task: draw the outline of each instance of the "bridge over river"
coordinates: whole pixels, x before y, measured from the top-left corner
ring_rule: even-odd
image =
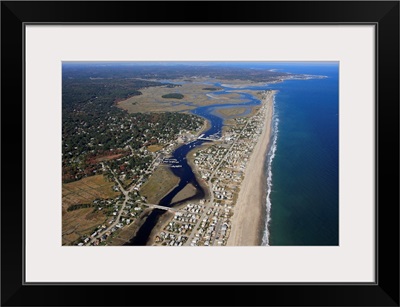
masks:
[[[167,211],[175,212],[179,211],[178,209],[165,206],[158,205],[154,204],[146,204],[148,203],[144,204],[144,202],[142,205],[146,206],[153,209],[159,209]]]

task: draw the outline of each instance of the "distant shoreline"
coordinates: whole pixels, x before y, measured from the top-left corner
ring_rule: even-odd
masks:
[[[276,91],[272,91],[267,93],[263,101],[267,108],[265,116],[266,116],[262,132],[257,143],[254,148],[246,168],[244,178],[241,184],[238,198],[234,208],[234,214],[232,220],[231,231],[227,243],[228,246],[257,246],[261,245],[265,218],[265,188],[266,180],[264,167],[271,135],[273,112],[273,99]]]

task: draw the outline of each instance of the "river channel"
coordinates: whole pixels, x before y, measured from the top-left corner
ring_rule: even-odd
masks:
[[[190,151],[199,146],[205,142],[211,142],[206,140],[196,140],[178,147],[172,154],[171,160],[174,160],[174,167],[170,167],[171,171],[180,179],[179,185],[175,188],[160,201],[159,205],[167,207],[172,207],[177,204],[171,203],[172,200],[187,184],[191,183],[197,191],[193,197],[183,200],[186,201],[201,199],[205,197],[205,192],[202,187],[198,182],[190,166],[187,161],[187,156]],[[218,115],[215,111],[222,108],[244,107],[248,107],[241,115],[247,115],[250,111],[250,107],[258,105],[261,102],[249,93],[240,93],[241,99],[245,102],[233,104],[216,104],[209,106],[203,106],[193,109],[191,113],[202,117],[208,120],[211,126],[207,131],[203,132],[205,138],[212,136],[221,136],[223,124],[223,118]],[[134,237],[123,245],[138,246],[146,245],[152,230],[160,218],[166,211],[159,209],[154,209],[147,218]],[[223,90],[213,93],[213,96],[223,95],[228,93],[234,89],[237,93],[237,89],[225,87],[218,83],[214,84]],[[253,86],[245,89],[255,89]],[[189,101],[187,105],[193,105]],[[261,90],[266,88],[256,88]],[[216,103],[219,100],[215,99]]]

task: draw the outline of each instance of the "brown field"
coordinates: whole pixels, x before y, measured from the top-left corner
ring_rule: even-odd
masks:
[[[196,189],[191,183],[189,183],[172,199],[171,203],[179,202],[195,195],[197,190]]]
[[[140,190],[140,194],[146,197],[148,203],[152,204],[156,204],[170,191],[177,186],[179,182],[179,178],[175,176],[169,168],[164,166],[160,166],[155,170],[148,180],[142,187]]]
[[[66,210],[70,205],[77,204],[90,203],[96,199],[114,198],[120,194],[112,190],[112,188],[116,183],[107,181],[103,175],[96,175],[81,179],[81,180],[65,184],[62,185],[62,208]]]
[[[115,155],[111,155],[107,156],[99,157],[95,159],[96,162],[100,162],[112,160],[117,159],[123,156],[123,154],[117,154]]]
[[[73,182],[62,185],[62,244],[67,245],[72,243],[83,235],[87,234],[99,225],[105,222],[107,218],[103,211],[97,211],[93,208],[84,208],[72,211],[67,211],[68,207],[75,204],[80,204],[91,203],[93,200],[103,198],[114,198],[119,195],[119,192],[114,192],[111,187],[115,185],[115,183],[106,181],[103,175],[96,175]]]
[[[162,149],[163,147],[164,146],[156,145],[150,145],[147,147],[147,151],[148,150],[151,152],[156,152]]]
[[[62,222],[62,245],[69,245],[73,243],[84,235],[90,235],[98,225],[106,223],[107,218],[103,211],[97,211],[93,208],[83,208],[74,211],[66,212],[63,211]]]

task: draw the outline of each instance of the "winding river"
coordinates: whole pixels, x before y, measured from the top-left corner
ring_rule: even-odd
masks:
[[[172,207],[178,203],[171,203],[172,199],[188,184],[190,183],[195,187],[197,191],[195,195],[183,201],[187,201],[204,198],[205,192],[202,187],[198,182],[190,166],[187,161],[187,155],[190,151],[204,143],[210,141],[204,140],[197,140],[178,147],[172,154],[172,158],[178,161],[177,165],[181,165],[181,167],[175,168],[170,168],[175,175],[180,178],[179,184],[159,202],[159,206]],[[245,111],[241,114],[242,116],[250,113],[251,107],[260,104],[260,101],[248,93],[240,93],[241,98],[245,102],[234,104],[216,104],[209,106],[203,106],[193,109],[191,113],[202,117],[208,120],[211,126],[208,130],[204,132],[204,137],[208,137],[214,135],[221,135],[223,124],[223,118],[218,115],[215,111],[222,108],[246,107]],[[132,239],[123,245],[139,246],[147,244],[152,230],[157,223],[159,219],[166,211],[159,209],[154,209]],[[233,90],[238,91],[238,89],[226,87],[216,82],[215,86],[223,89],[212,93],[213,97],[220,95],[226,94]],[[256,89],[263,90],[267,88],[260,88],[250,87],[244,89]]]

